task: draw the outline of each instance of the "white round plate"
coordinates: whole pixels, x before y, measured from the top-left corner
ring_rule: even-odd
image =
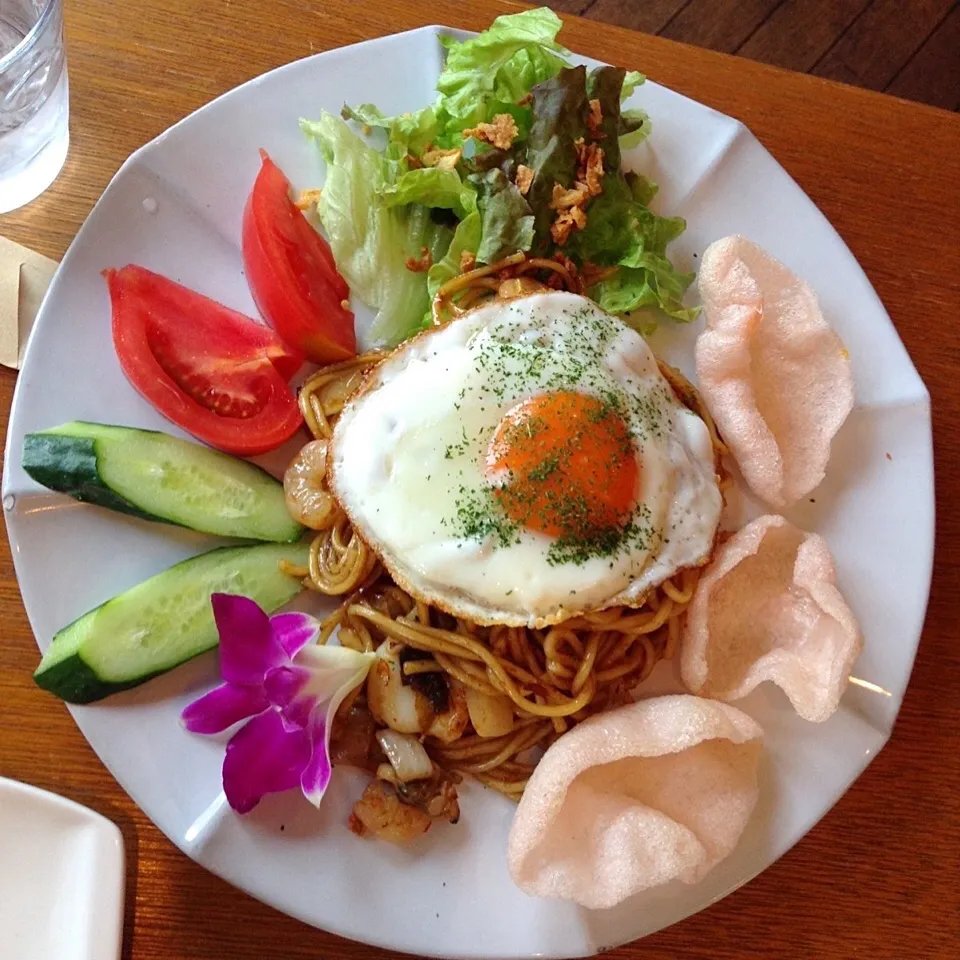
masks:
[[[789,519],[826,537],[834,552],[843,591],[862,624],[867,644],[856,674],[887,691],[886,695],[850,687],[832,719],[818,726],[798,719],[779,690],[765,687],[740,704],[767,732],[760,804],[737,849],[700,884],[663,886],[604,913],[526,897],[511,883],[503,858],[512,802],[472,784],[465,785],[460,825],[435,827],[419,845],[407,850],[356,838],[344,824],[363,780],[340,768],[319,815],[298,794],[270,797],[244,819],[226,809],[220,787],[221,744],[180,730],[180,708],[217,680],[215,657],[208,655],[148,685],[71,713],[105,764],[159,828],[191,858],[276,908],[340,935],[417,954],[475,958],[582,956],[647,934],[700,910],[764,869],[804,835],[833,805],[888,739],[911,669],[928,596],[933,544],[933,472],[928,395],[870,284],[842,240],[800,189],[740,122],[649,82],[634,95],[653,118],[653,137],[627,160],[660,183],[657,209],[688,218],[688,229],[671,252],[684,268],[715,238],[736,232],[751,237],[811,282],[853,358],[858,405],[836,439],[826,482]],[[442,55],[437,28],[425,28],[304,59],[255,79],[199,110],[129,157],[78,234],[53,282],[29,345],[14,400],[3,480],[4,507],[24,602],[41,649],[59,627],[127,587],[212,544],[207,537],[135,520],[42,492],[18,466],[24,433],[76,418],[168,430],[173,429],[125,381],[111,346],[109,303],[101,269],[136,262],[251,315],[256,315],[242,272],[239,244],[243,205],[259,167],[258,148],[264,146],[297,187],[319,186],[324,175],[317,151],[299,133],[298,120],[348,103],[373,102],[390,114],[416,109],[432,100]],[[691,373],[694,326],[657,336],[654,347]],[[652,679],[657,690],[676,684],[667,664]]]

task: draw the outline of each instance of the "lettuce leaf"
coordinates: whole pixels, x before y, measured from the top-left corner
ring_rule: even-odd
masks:
[[[594,286],[588,293],[606,312],[619,315],[629,324],[645,334],[652,332],[658,322],[655,308],[678,322],[692,322],[699,314],[699,308],[683,306],[682,299],[695,274],[678,273],[665,255],[647,253],[637,258],[639,267],[621,267],[612,277]]]
[[[417,112],[387,117],[374,104],[362,104],[355,107],[344,105],[340,113],[344,120],[354,120],[363,127],[378,128],[386,131],[389,143],[402,147],[405,151],[419,155],[436,138],[438,131],[437,119],[433,107],[427,107]]]
[[[516,186],[501,169],[495,168],[480,176],[471,177],[480,190],[480,209],[482,213],[482,239],[476,251],[476,258],[480,263],[491,264],[513,252],[530,250],[534,236],[534,218],[530,207]]]
[[[633,171],[626,171],[625,178],[630,188],[633,198],[639,203],[647,206],[656,195],[659,189],[658,184],[648,178],[644,175]]]
[[[643,109],[636,107],[621,111],[619,127],[619,145],[621,149],[628,149],[637,145],[648,137],[651,131],[651,124],[649,116]],[[624,75],[620,97],[621,103],[625,102],[633,93],[637,87],[643,84],[646,80],[645,76],[637,71],[629,71]]]
[[[572,238],[572,245],[581,261],[620,266],[616,275],[593,288],[591,295],[609,312],[628,315],[641,308],[655,307],[677,321],[687,322],[697,317],[698,311],[683,306],[682,299],[695,275],[675,270],[666,254],[668,244],[682,234],[687,224],[682,218],[659,216],[649,209],[648,203],[656,193],[656,186],[638,174],[625,174],[622,169],[621,152],[624,140],[617,135],[622,129],[621,101],[623,88],[630,77],[618,68],[602,67],[593,71],[588,80],[588,89],[601,103],[605,170],[602,183],[603,191],[587,208],[587,227]]]
[[[650,118],[642,108],[632,108],[621,113],[621,119],[619,131],[619,142],[621,149],[629,149],[638,145],[649,136],[652,128]]]
[[[644,80],[643,75],[611,67],[598,68],[587,75],[584,67],[566,68],[533,90],[534,120],[522,162],[534,170],[534,179],[528,197],[536,219],[536,250],[546,253],[551,247],[550,225],[555,217],[550,205],[554,183],[570,188],[574,182],[577,169],[576,153],[569,146],[580,138],[592,139],[587,122],[590,100],[599,99],[602,116],[599,141],[604,151],[604,193],[590,204],[587,231],[572,243],[582,259],[600,263],[618,263],[628,249],[630,226],[635,216],[631,201],[637,201],[646,215],[646,201],[633,195],[621,169],[621,148],[624,144],[624,118],[620,110],[624,86],[632,89]],[[646,130],[634,130],[630,135],[646,135]],[[589,226],[596,213],[597,225]]]
[[[569,52],[555,41],[563,23],[556,14],[546,7],[498,17],[488,29],[474,38],[461,42],[451,38],[440,38],[447,50],[446,62],[437,84],[439,95],[436,107],[442,128],[439,144],[445,146],[460,140],[460,132],[501,112],[511,112],[521,126],[529,126],[529,109],[516,106],[535,85],[553,77],[566,65]]]
[[[477,209],[477,191],[472,185],[463,182],[456,170],[425,167],[407,171],[400,176],[396,182],[384,188],[381,193],[388,207],[418,202],[428,207],[452,210],[459,220]]]
[[[478,211],[474,211],[462,220],[457,227],[447,252],[443,258],[433,264],[427,275],[428,292],[431,302],[440,286],[461,273],[460,263],[462,254],[466,252],[476,254],[481,241],[482,229],[481,217]],[[429,315],[425,325],[429,325],[430,320]]]
[[[444,148],[461,146],[463,130],[491,120],[498,113],[510,113],[516,120],[521,137],[525,137],[533,119],[530,108],[518,104],[534,86],[555,75],[566,65],[569,52],[555,41],[562,24],[558,16],[546,7],[498,17],[488,30],[466,41],[445,37],[439,38],[447,50],[445,65],[437,84],[438,96],[435,104],[413,113],[387,117],[373,104],[343,107],[341,115],[366,127],[385,129],[390,143],[400,145],[419,157],[429,143]]]
[[[327,175],[317,209],[338,267],[355,295],[377,313],[369,334],[370,343],[394,345],[418,330],[429,305],[426,273],[408,270],[405,260],[419,257],[425,246],[436,261],[446,253],[452,237],[451,229],[434,222],[428,208],[416,202],[390,207],[382,195],[405,175],[405,162],[394,152],[381,153],[364,142],[340,119],[323,111],[318,121],[301,121],[302,132],[317,142],[327,162]]]
[[[626,71],[623,77],[620,96],[621,102],[625,102],[635,91],[641,85],[646,82],[646,77],[638,71]]]
[[[589,106],[588,101],[585,66],[563,69],[558,75],[540,84],[532,90],[534,120],[522,162],[533,171],[534,177],[527,195],[529,203],[534,212],[536,231],[535,250],[545,254],[552,244],[550,230],[554,217],[550,205],[554,183],[569,187],[573,184],[577,168],[577,156],[573,144],[580,138],[589,136],[586,121]]]

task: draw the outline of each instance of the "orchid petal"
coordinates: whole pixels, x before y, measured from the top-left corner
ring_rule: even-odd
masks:
[[[267,698],[261,690],[255,688],[238,686],[226,682],[194,701],[185,708],[181,715],[181,722],[188,731],[199,734],[216,734],[240,721],[257,715],[270,706]]]
[[[317,706],[317,699],[310,695],[297,697],[281,708],[282,715],[288,723],[306,729]]]
[[[310,669],[310,680],[285,712],[291,719],[301,717],[306,710],[312,710],[308,726],[311,737],[311,759],[301,778],[301,788],[307,800],[318,807],[330,780],[332,769],[329,750],[330,734],[336,712],[346,696],[364,681],[375,656],[371,653],[364,654],[342,647],[311,646],[301,650],[296,659],[297,665]]]
[[[275,641],[281,645],[289,657],[293,658],[298,651],[308,644],[316,641],[320,630],[320,622],[315,618],[305,613],[299,612],[288,612],[275,615],[270,618],[270,625]]]
[[[220,668],[223,679],[234,684],[260,686],[267,669],[287,663],[288,659],[279,641],[274,638],[269,617],[254,601],[244,596],[217,593],[212,595],[211,601],[220,639]]]
[[[297,786],[311,759],[311,747],[309,731],[286,724],[278,710],[269,710],[250,720],[228,743],[222,771],[224,792],[231,807],[239,813],[246,813],[254,808],[266,794],[285,791]]]
[[[309,761],[300,778],[300,785],[306,799],[318,808],[331,779],[332,769],[328,744],[328,725],[326,717],[318,712],[311,721],[309,730],[311,738],[312,753]]]
[[[319,702],[329,701],[339,693],[341,699],[364,680],[376,655],[372,653],[361,653],[342,646],[312,645],[303,648],[294,659],[294,664],[309,671],[310,679],[301,692],[304,696],[312,696]]]
[[[307,669],[300,667],[281,666],[268,670],[263,680],[263,690],[271,705],[282,708],[286,707],[300,691],[310,681],[310,674]],[[288,721],[297,722],[288,716]]]

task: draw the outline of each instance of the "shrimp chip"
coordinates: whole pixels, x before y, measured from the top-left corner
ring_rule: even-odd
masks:
[[[824,538],[800,530],[779,516],[764,516],[748,524],[722,545],[702,575],[688,610],[680,657],[681,675],[687,687],[698,694],[727,701],[740,699],[765,680],[771,680],[785,691],[799,716],[817,722],[827,719],[836,709],[863,644],[859,626],[837,587],[833,560]]]
[[[734,849],[758,798],[757,769],[763,731],[749,716],[728,705],[683,694],[649,699],[596,715],[568,731],[549,748],[528,781],[513,822],[508,841],[508,865],[515,883],[529,895],[567,899],[594,909],[611,907],[637,892],[674,879],[694,884]]]
[[[832,440],[853,407],[853,382],[848,353],[823,316],[812,288],[755,244],[737,235],[713,242],[703,254],[698,281],[708,326],[696,343],[696,366],[700,389],[724,439],[752,490],[767,503],[782,507],[797,501],[816,487],[824,478]]]

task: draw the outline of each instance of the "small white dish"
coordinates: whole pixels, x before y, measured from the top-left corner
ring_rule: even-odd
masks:
[[[114,960],[120,956],[123,915],[125,868],[123,839],[117,826],[99,814],[63,797],[11,779],[0,778],[0,956],[5,960]]]

